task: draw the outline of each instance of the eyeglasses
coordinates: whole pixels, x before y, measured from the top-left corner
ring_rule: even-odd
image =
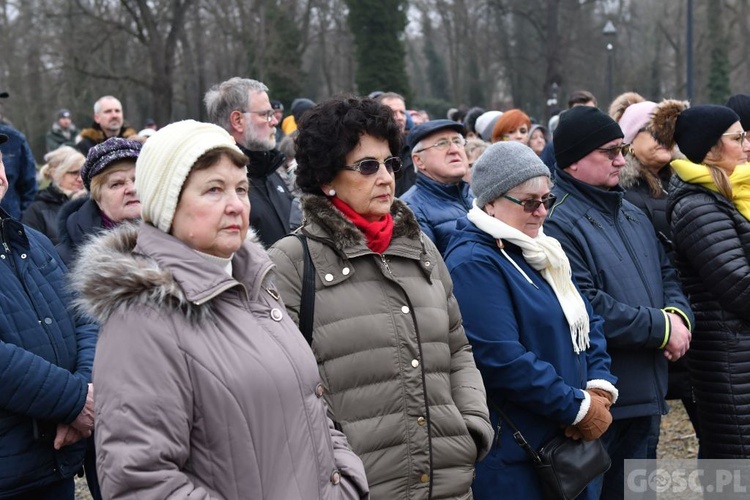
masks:
[[[546,210],[549,210],[556,200],[556,196],[551,193],[544,197],[540,200],[534,199],[520,200],[516,198],[512,197],[508,195],[503,195],[503,198],[507,199],[519,205],[521,205],[526,213],[532,213],[536,211],[542,204]]]
[[[724,136],[732,136],[732,140],[734,140],[738,142],[738,143],[742,143],[748,139],[747,134],[748,136],[748,132],[744,131],[742,132],[737,132],[725,133],[721,135]]]
[[[598,148],[595,150],[602,152],[607,156],[610,161],[614,161],[621,153],[625,157],[632,153],[630,144],[623,143],[617,146],[606,148]]]
[[[379,171],[380,165],[383,164],[389,173],[397,173],[402,167],[402,162],[399,157],[391,156],[381,161],[374,159],[364,159],[351,166],[344,166],[343,169],[356,171],[363,175],[368,176],[375,174]]]
[[[242,114],[256,114],[262,116],[264,116],[267,122],[267,123],[271,123],[274,118],[274,116],[275,110],[271,109],[267,110],[257,111],[241,111]]]
[[[443,151],[449,149],[451,145],[455,145],[459,147],[464,147],[466,143],[466,139],[462,136],[458,136],[451,139],[443,139],[432,145],[413,152],[419,153],[428,149],[433,148],[439,151]]]

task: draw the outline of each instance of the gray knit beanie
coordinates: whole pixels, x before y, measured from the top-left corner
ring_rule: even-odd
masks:
[[[486,149],[475,163],[472,169],[471,189],[476,197],[477,206],[481,208],[486,204],[495,200],[515,187],[532,178],[540,176],[550,177],[550,172],[547,167],[531,148],[519,142],[513,141],[502,141],[493,144]]]

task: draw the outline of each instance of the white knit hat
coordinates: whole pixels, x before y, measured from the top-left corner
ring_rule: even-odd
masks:
[[[142,219],[165,232],[170,230],[177,204],[183,185],[196,161],[208,151],[221,147],[232,148],[241,153],[232,136],[222,128],[216,125],[189,120],[169,124],[152,135],[144,145],[136,162],[135,185],[142,207]]]

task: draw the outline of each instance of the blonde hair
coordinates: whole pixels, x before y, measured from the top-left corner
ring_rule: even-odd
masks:
[[[129,158],[114,162],[109,165],[102,171],[93,177],[91,178],[90,189],[90,195],[93,200],[98,203],[101,199],[101,194],[103,187],[106,183],[110,175],[117,172],[126,171],[130,169],[135,169],[135,159]]]
[[[62,146],[48,153],[44,157],[45,163],[39,171],[37,175],[37,179],[39,183],[50,181],[58,186],[65,173],[75,168],[80,168],[85,161],[85,157],[75,148],[68,146]]]

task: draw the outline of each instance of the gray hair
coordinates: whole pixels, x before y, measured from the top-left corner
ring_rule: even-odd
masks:
[[[211,87],[206,93],[204,97],[204,101],[206,108],[209,122],[220,126],[231,133],[230,116],[234,110],[245,111],[249,103],[249,96],[251,92],[257,93],[264,92],[268,92],[268,87],[261,82],[251,79],[236,77],[230,79]]]
[[[94,112],[97,116],[101,111],[102,103],[105,100],[113,100],[117,101],[122,109],[122,105],[119,99],[113,96],[109,95],[106,95],[101,97],[94,103]]]

